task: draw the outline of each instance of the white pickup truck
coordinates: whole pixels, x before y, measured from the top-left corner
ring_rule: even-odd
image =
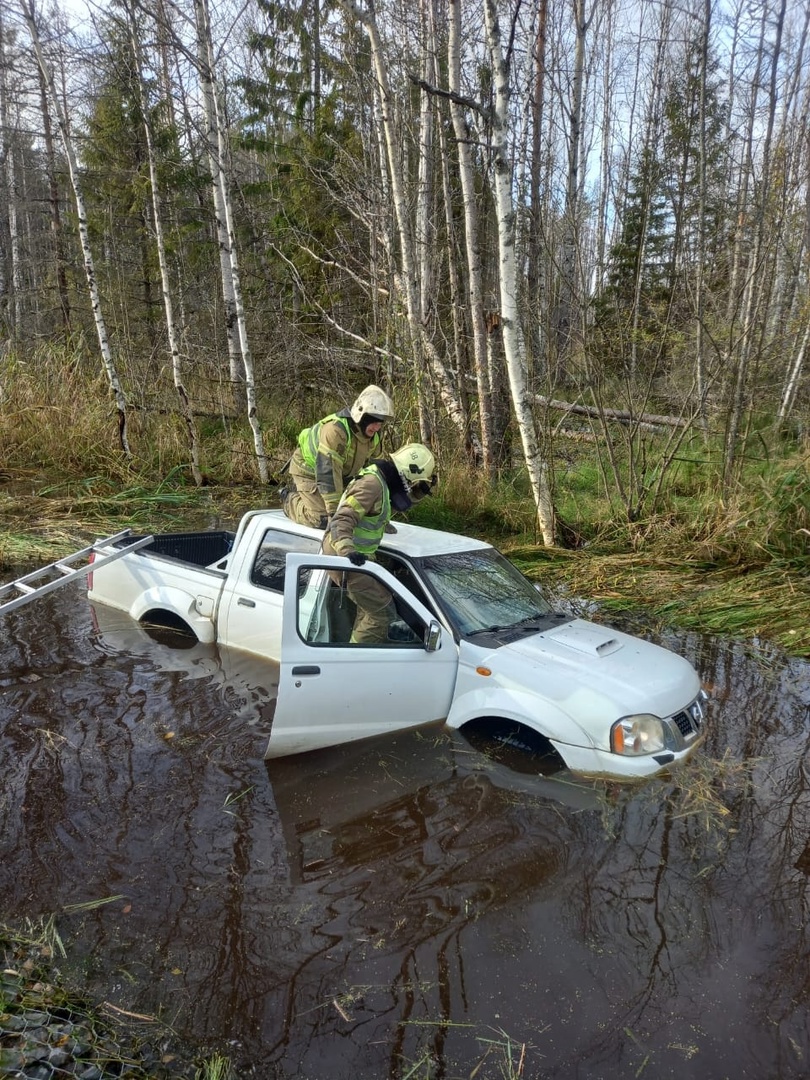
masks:
[[[674,652],[617,630],[553,611],[542,595],[501,553],[483,541],[398,522],[396,534],[386,535],[375,559],[356,569],[348,560],[320,554],[321,533],[293,523],[280,510],[248,512],[236,531],[158,535],[148,544],[88,574],[89,600],[117,608],[140,622],[187,628],[201,641],[256,654],[280,663],[278,693],[266,757],[274,758],[436,722],[467,731],[492,732],[554,751],[571,771],[628,778],[652,775],[686,758],[705,736],[705,696],[693,666]],[[397,614],[384,645],[351,644],[354,608],[344,586],[347,574],[372,574],[391,591]]]

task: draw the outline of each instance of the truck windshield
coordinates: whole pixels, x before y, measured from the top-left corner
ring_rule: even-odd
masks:
[[[431,557],[422,561],[421,567],[435,594],[449,617],[463,636],[512,628],[524,623],[528,632],[546,627],[533,624],[547,619],[552,610],[538,590],[500,553],[490,548]]]

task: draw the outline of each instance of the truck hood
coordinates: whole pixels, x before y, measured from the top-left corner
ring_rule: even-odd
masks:
[[[619,717],[637,713],[650,713],[663,718],[674,714],[687,706],[698,694],[701,680],[687,659],[652,643],[579,618],[551,629],[519,639],[489,652],[483,662],[503,686],[532,690],[553,701],[583,728],[603,741],[606,720],[611,723]]]

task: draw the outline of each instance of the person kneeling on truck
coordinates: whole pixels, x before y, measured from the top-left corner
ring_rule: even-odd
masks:
[[[374,555],[386,531],[395,531],[389,523],[393,512],[408,510],[413,503],[430,492],[436,481],[435,460],[431,451],[421,443],[411,443],[392,453],[390,459],[374,460],[348,485],[326,530],[322,549],[325,554],[348,557],[353,565],[361,566]],[[350,641],[359,644],[379,644],[387,641],[389,628],[396,615],[391,593],[383,585],[369,574],[349,574],[346,586],[349,597],[356,604],[357,612]]]
[[[300,432],[297,447],[289,463],[290,481],[281,491],[282,505],[285,514],[297,523],[323,529],[336,509],[347,483],[372,459],[379,456],[381,448],[381,430],[386,422],[394,417],[391,398],[377,385],[368,385],[358,396],[350,407],[328,416]]]

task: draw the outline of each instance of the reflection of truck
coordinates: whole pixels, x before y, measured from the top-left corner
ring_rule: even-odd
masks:
[[[402,523],[384,542],[374,560],[357,569],[347,560],[319,554],[321,533],[289,521],[280,511],[255,511],[245,515],[237,531],[157,535],[149,544],[89,573],[89,599],[120,609],[136,620],[187,627],[197,638],[280,661],[278,698],[266,757],[277,757],[443,720],[456,729],[491,730],[536,746],[540,737],[575,771],[629,777],[650,775],[688,756],[704,734],[704,699],[697,674],[684,658],[642,639],[553,611],[536,588],[492,546],[478,540]],[[350,643],[354,612],[344,584],[348,574],[371,573],[390,590],[397,613],[384,646]]]

